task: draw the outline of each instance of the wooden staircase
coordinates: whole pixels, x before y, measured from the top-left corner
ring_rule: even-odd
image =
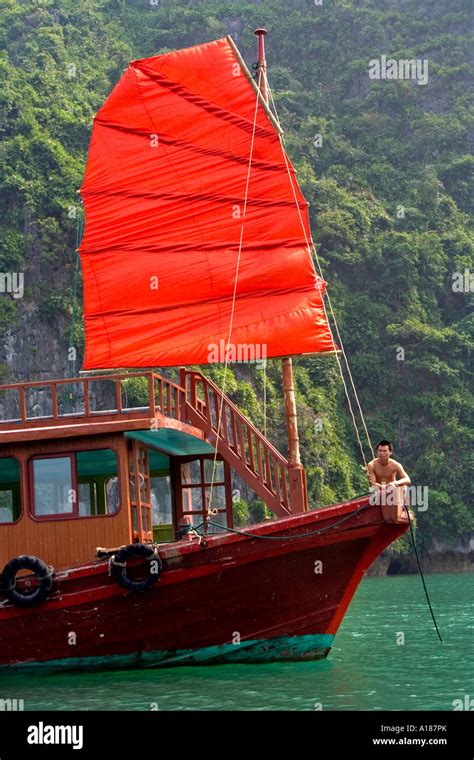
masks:
[[[290,468],[288,462],[251,422],[215,384],[198,371],[191,371],[181,368],[180,386],[184,388],[186,401],[184,413],[189,423],[205,432],[207,439],[231,465],[252,489],[279,517],[307,510],[305,470],[301,467]]]

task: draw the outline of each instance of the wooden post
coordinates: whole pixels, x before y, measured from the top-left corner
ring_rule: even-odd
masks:
[[[186,367],[182,366],[180,368],[180,379],[179,384],[183,391],[179,393],[180,399],[179,407],[180,409],[180,420],[183,422],[187,422],[186,403],[188,399],[187,382],[187,372]]]
[[[265,54],[265,47],[264,38],[267,33],[267,30],[263,28],[259,28],[254,31],[258,38],[258,59],[256,72],[257,74],[257,83],[260,89],[261,94],[268,107],[269,102],[266,71],[267,68]]]
[[[290,357],[282,359],[282,375],[288,443],[289,480],[290,484],[290,508],[293,513],[307,510],[307,499],[305,473],[301,463],[297,422],[297,416],[292,365],[292,361]],[[263,98],[268,106],[268,92],[266,70],[265,45],[264,40],[267,30],[262,27],[254,31],[258,38],[258,48],[257,81]]]
[[[284,358],[282,361],[282,374],[288,442],[288,454],[290,497],[290,505],[292,513],[299,512],[307,511],[307,497],[305,472],[301,462],[299,444],[299,439],[297,423],[297,416],[292,364],[291,358]]]
[[[293,376],[292,366],[292,362],[291,358],[284,358],[282,361],[282,375],[288,438],[288,461],[290,469],[296,467],[301,466],[301,462],[299,446],[299,438],[297,424],[297,415]]]

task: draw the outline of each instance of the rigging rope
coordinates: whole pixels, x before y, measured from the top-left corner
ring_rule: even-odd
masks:
[[[418,567],[424,590],[426,598],[433,622],[440,642],[443,643],[443,640],[440,633],[431,603],[425,581],[417,548],[414,533],[410,516],[408,509],[404,502],[403,506],[406,512],[409,522],[411,537],[417,562]]]
[[[84,219],[81,213],[79,213],[76,218],[76,242],[75,246],[76,262],[73,279],[73,292],[72,299],[71,322],[69,333],[69,348],[73,347],[75,338],[76,328],[78,321],[78,313],[77,290],[78,277],[79,273],[80,259],[78,251],[84,229]]]
[[[340,333],[330,297],[327,287],[324,296],[321,289],[321,284],[319,281],[318,285],[325,316],[329,326],[329,321],[325,304],[325,295],[327,298],[342,354],[345,362],[364,429],[372,456],[374,458],[374,452],[370,437],[349,364]],[[318,268],[321,280],[324,281],[324,277],[317,250],[312,240],[308,240],[304,223],[299,205],[297,196],[286,153],[283,136],[279,133],[280,144],[292,190],[307,248],[309,253],[313,252]],[[353,423],[357,439],[366,471],[367,471],[367,461],[365,454],[352,404],[345,380],[341,362],[337,351],[335,355]],[[270,98],[278,123],[279,121],[277,111],[271,88],[267,85]]]
[[[265,72],[260,69],[257,90],[250,150],[239,244],[232,300],[230,320],[224,367],[224,373],[217,416],[216,440],[208,502],[206,511],[207,515],[206,524],[211,524],[210,517],[218,514],[218,509],[212,509],[212,501],[218,453],[218,445],[222,423],[222,415],[227,378],[227,372],[229,360],[229,346],[231,341],[235,309],[237,288],[241,257],[248,199],[250,175],[253,155],[261,79]],[[313,252],[318,268],[320,277],[318,284],[325,317],[329,326],[329,321],[324,297],[321,286],[324,278],[318,254],[313,242],[308,239],[287,157],[282,135],[278,133],[279,140],[307,248],[309,255]],[[326,294],[341,351],[345,362],[369,447],[374,458],[374,453],[370,437],[345,350],[330,297],[326,288]],[[368,464],[352,404],[338,352],[335,353],[340,374],[359,447],[366,472]],[[264,364],[264,432],[265,438],[267,425],[266,412],[267,403],[266,394],[266,373]],[[267,89],[278,121],[278,116],[271,88],[266,79]]]
[[[263,361],[263,434],[266,439],[267,436],[267,385],[266,362],[266,357]]]
[[[335,522],[318,530],[300,534],[295,536],[263,536],[241,530],[235,529],[215,523],[209,520],[204,523],[199,524],[194,530],[199,534],[199,529],[209,524],[221,529],[225,532],[229,532],[257,539],[268,540],[301,540],[316,535],[320,534],[337,526],[345,522],[371,506],[370,504],[362,504],[357,510],[346,515]]]
[[[218,509],[211,509],[218,452],[218,445],[222,421],[222,414],[229,359],[229,350],[232,334],[238,280],[243,241],[244,227],[247,208],[250,177],[254,147],[257,118],[259,99],[259,94],[257,91],[250,150],[248,168],[247,172],[243,211],[239,245],[234,283],[228,338],[226,348],[224,371],[218,415],[217,416],[217,428],[215,448],[208,504],[207,509],[208,523],[210,515],[218,515]],[[210,419],[212,420],[210,409],[209,411]]]

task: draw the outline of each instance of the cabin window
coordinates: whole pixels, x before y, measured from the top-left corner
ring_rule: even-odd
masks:
[[[70,516],[74,514],[76,498],[73,483],[73,464],[72,455],[51,457],[33,460],[34,503],[36,516],[57,516],[61,515]]]
[[[172,524],[173,520],[172,513],[171,483],[169,476],[152,476],[150,481],[151,493],[152,515],[152,521],[153,525]]]
[[[89,516],[97,514],[98,501],[97,494],[97,482],[94,480],[90,482],[79,482],[78,485],[79,511],[79,516]]]
[[[150,472],[150,488],[152,515],[153,536],[156,543],[170,542],[175,540],[175,530],[174,526],[171,484],[171,479],[168,473]]]
[[[120,504],[120,500],[119,481],[118,476],[114,476],[107,479],[106,484],[106,508],[108,514],[114,514],[118,511]]]
[[[183,485],[188,484],[199,485],[202,479],[201,474],[201,464],[200,460],[194,460],[181,465],[181,473],[182,481]]]
[[[32,480],[33,512],[36,517],[45,518],[67,518],[100,516],[116,514],[120,505],[118,471],[118,463],[116,453],[110,449],[80,451],[73,453],[47,457],[36,457],[32,459],[30,473]]]
[[[176,537],[174,513],[174,506],[170,473],[170,461],[168,456],[149,447],[147,451],[148,459],[148,467],[142,467],[145,478],[140,477],[140,484],[144,486],[148,471],[149,494],[144,494],[146,503],[150,503],[151,511],[151,529],[155,543],[162,543],[174,541]],[[136,523],[136,510],[132,508],[132,519],[134,523],[134,530],[138,530]],[[132,474],[131,485],[135,482]],[[149,519],[147,514],[144,519]],[[133,484],[131,487],[133,493]]]
[[[211,508],[219,511],[212,518],[212,522],[225,527],[229,524],[228,519],[226,484],[224,462],[210,458],[201,457],[198,459],[181,463],[181,496],[182,516],[192,516],[192,521],[195,526],[205,521],[207,513],[207,504],[212,496]],[[208,533],[220,533],[219,528],[211,524],[208,528]],[[211,493],[211,485],[213,481],[212,494]]]
[[[20,465],[16,458],[12,457],[0,458],[0,523],[12,523],[19,519],[21,511]]]

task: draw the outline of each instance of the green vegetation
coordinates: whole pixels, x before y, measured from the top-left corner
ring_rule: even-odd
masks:
[[[267,40],[270,80],[288,151],[310,205],[314,235],[372,438],[389,437],[415,483],[429,486],[429,510],[418,514],[418,538],[424,550],[436,539],[452,544],[473,527],[471,482],[473,439],[472,369],[470,362],[473,340],[472,293],[452,291],[454,272],[474,271],[469,178],[473,161],[468,152],[469,103],[470,0],[325,0],[320,7],[310,0],[197,1],[189,0],[2,0],[0,85],[1,127],[3,133],[0,271],[25,270],[31,324],[70,324],[61,337],[65,368],[70,341],[82,351],[81,290],[74,250],[83,212],[76,190],[81,184],[93,116],[130,60],[198,43],[232,33],[248,63],[255,60],[254,28],[264,23],[272,33]],[[322,505],[365,491],[366,483],[335,360],[329,357],[295,361],[302,447],[312,505]],[[238,367],[228,372],[227,391],[258,425],[263,426],[263,372],[255,367]],[[381,57],[429,59],[429,83],[424,86],[408,80],[376,81],[368,78],[368,60]],[[279,361],[266,367],[268,436],[285,452]],[[23,302],[0,297],[0,333],[20,322]],[[222,368],[212,368],[209,376],[222,381]],[[130,385],[130,396],[139,395],[140,388]],[[0,380],[9,380],[0,363]]]

